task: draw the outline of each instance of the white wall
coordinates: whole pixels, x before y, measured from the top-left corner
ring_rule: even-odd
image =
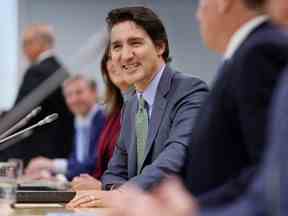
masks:
[[[12,104],[16,93],[17,83],[17,67],[18,63],[17,52],[18,34],[17,13],[17,0],[2,0],[0,10],[0,45],[1,49],[0,50],[0,93],[0,109],[8,109]]]

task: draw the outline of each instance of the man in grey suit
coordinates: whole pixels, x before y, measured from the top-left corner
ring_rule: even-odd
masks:
[[[127,82],[135,87],[136,92],[126,103],[122,118],[122,127],[119,140],[113,156],[102,179],[102,189],[107,190],[115,189],[129,182],[137,185],[143,189],[148,190],[159,183],[165,176],[179,174],[184,162],[187,146],[192,135],[194,120],[203,100],[207,94],[207,86],[203,81],[172,70],[167,64],[169,60],[169,45],[165,29],[161,21],[154,12],[147,8],[141,7],[127,7],[112,10],[107,17],[108,27],[110,34],[110,46],[112,61],[121,71]],[[99,205],[99,192],[79,194],[70,202],[70,207],[90,207]]]
[[[288,105],[287,101],[288,97],[288,68],[286,67],[275,90],[269,114],[269,118],[268,143],[264,161],[261,165],[260,173],[254,180],[248,191],[234,203],[220,207],[198,209],[199,206],[179,183],[174,181],[167,182],[151,194],[144,193],[130,188],[125,191],[131,195],[124,198],[120,196],[108,197],[110,201],[110,206],[117,210],[112,215],[123,216],[145,216],[143,215],[156,216],[164,215],[167,216],[184,216],[188,215],[193,216],[259,216],[274,215],[283,216],[288,214],[288,201],[287,197],[288,187],[287,183],[288,179],[287,163],[288,145],[287,147],[288,133],[288,117],[287,115]],[[269,15],[280,25],[288,27],[288,0],[267,0],[269,11]],[[288,41],[288,36],[285,40]],[[287,53],[288,49],[286,45]],[[287,54],[286,58],[288,60]]]

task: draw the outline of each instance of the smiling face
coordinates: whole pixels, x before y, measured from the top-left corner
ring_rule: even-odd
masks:
[[[144,91],[159,70],[161,66],[165,63],[163,59],[162,55],[165,50],[165,46],[164,43],[160,43],[156,46],[151,39],[147,33],[141,27],[137,25],[132,21],[125,21],[117,24],[112,27],[110,36],[111,38],[111,52],[112,60],[117,69],[115,70],[120,70],[124,78],[129,85],[134,85],[137,91]]]
[[[65,85],[64,86],[64,94],[66,103],[71,112],[75,115],[85,117],[90,111],[96,102],[97,92],[96,94],[96,89],[92,88],[89,84],[88,81],[81,79],[75,79],[77,80],[68,81],[70,82]]]

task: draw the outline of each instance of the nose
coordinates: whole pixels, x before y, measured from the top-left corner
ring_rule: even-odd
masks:
[[[128,62],[133,58],[134,54],[133,50],[132,48],[128,46],[124,46],[122,50],[121,51],[121,60],[124,62]]]

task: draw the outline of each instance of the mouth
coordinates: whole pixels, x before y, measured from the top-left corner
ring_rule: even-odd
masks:
[[[131,74],[135,72],[135,70],[136,72],[139,66],[140,65],[136,63],[134,64],[122,65],[122,67],[123,71],[124,71],[129,74]]]

